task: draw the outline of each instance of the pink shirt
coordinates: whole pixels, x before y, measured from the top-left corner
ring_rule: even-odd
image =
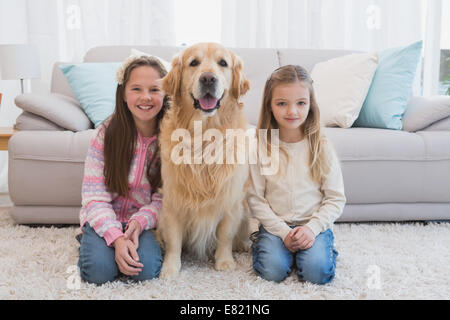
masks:
[[[128,223],[132,220],[137,220],[141,226],[141,230],[156,228],[159,214],[161,210],[161,204],[162,198],[161,194],[152,189],[146,175],[147,167],[153,158],[158,143],[156,135],[152,137],[143,137],[138,131],[138,136],[128,178],[129,184],[129,197],[119,197],[117,193],[111,193],[106,189],[104,173],[104,145],[105,125],[100,125],[95,131],[89,147],[85,163],[84,176],[82,186],[82,207],[80,211],[80,222],[81,228],[87,221],[99,236],[104,238],[109,247],[118,237],[123,236],[122,222]]]

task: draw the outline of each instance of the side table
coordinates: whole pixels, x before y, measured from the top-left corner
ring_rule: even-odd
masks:
[[[8,150],[8,142],[10,138],[17,130],[11,127],[0,127],[0,150]]]

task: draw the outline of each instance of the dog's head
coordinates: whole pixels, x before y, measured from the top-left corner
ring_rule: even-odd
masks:
[[[177,102],[184,104],[192,103],[193,108],[200,110],[203,114],[208,115],[214,114],[216,110],[220,108],[223,102],[230,99],[237,101],[241,95],[245,94],[249,89],[249,82],[242,73],[242,61],[230,50],[216,43],[201,43],[192,46],[186,49],[172,60],[172,69],[163,80],[163,90]]]

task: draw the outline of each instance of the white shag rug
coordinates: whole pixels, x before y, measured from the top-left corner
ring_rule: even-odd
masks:
[[[251,253],[236,253],[237,269],[231,272],[216,272],[212,262],[202,263],[184,256],[180,276],[174,280],[156,279],[140,283],[125,280],[121,280],[99,286],[79,281],[76,269],[79,245],[74,236],[80,231],[76,226],[61,228],[16,225],[10,217],[7,208],[0,208],[0,299],[208,299],[239,300],[256,299],[280,300],[303,299],[450,299],[450,223],[390,223],[336,224],[334,230],[336,248],[338,252],[336,276],[331,283],[323,286],[299,282],[295,273],[279,284],[262,280],[253,271]]]

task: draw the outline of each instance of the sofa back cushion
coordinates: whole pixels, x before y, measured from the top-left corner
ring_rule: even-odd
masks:
[[[267,79],[273,71],[279,67],[278,57],[276,49],[240,49],[238,48],[233,50],[243,61],[245,75],[250,82],[250,89],[241,99],[244,104],[244,112],[248,120],[251,125],[257,125],[262,102],[263,90]]]
[[[250,89],[242,99],[244,106],[244,111],[250,124],[256,125],[257,124],[265,81],[272,71],[279,67],[277,49],[231,48],[235,54],[239,56],[243,61],[244,67],[244,73],[250,82]],[[160,57],[165,60],[171,62],[174,57],[184,49],[183,47],[159,46],[103,46],[91,48],[85,55],[84,62],[111,62],[122,61],[128,57],[133,49]]]
[[[259,116],[264,86],[266,80],[274,70],[280,66],[288,64],[298,64],[311,71],[316,63],[357,52],[348,50],[329,50],[307,49],[294,49],[244,48],[230,48],[243,60],[244,66],[244,72],[250,83],[250,90],[241,98],[245,106],[244,111],[250,124],[256,125]],[[180,52],[184,49],[183,47],[167,46],[136,46],[124,45],[122,46],[103,46],[91,48],[86,54],[84,58],[84,62],[115,62],[122,61],[130,55],[131,49],[136,49],[154,55],[158,56],[170,62]],[[63,94],[73,97],[75,96],[58,66],[59,63],[55,65],[52,81],[52,92]]]
[[[279,58],[279,62],[280,66],[288,65],[292,64],[295,65],[299,65],[311,72],[316,63],[347,55],[354,53],[358,53],[358,51],[342,50],[334,50],[312,49],[279,49],[278,52]]]
[[[65,64],[70,63],[68,62],[55,62],[53,66],[51,85],[51,87],[50,92],[67,96],[76,99],[76,97],[71,88],[67,80],[59,66]]]

